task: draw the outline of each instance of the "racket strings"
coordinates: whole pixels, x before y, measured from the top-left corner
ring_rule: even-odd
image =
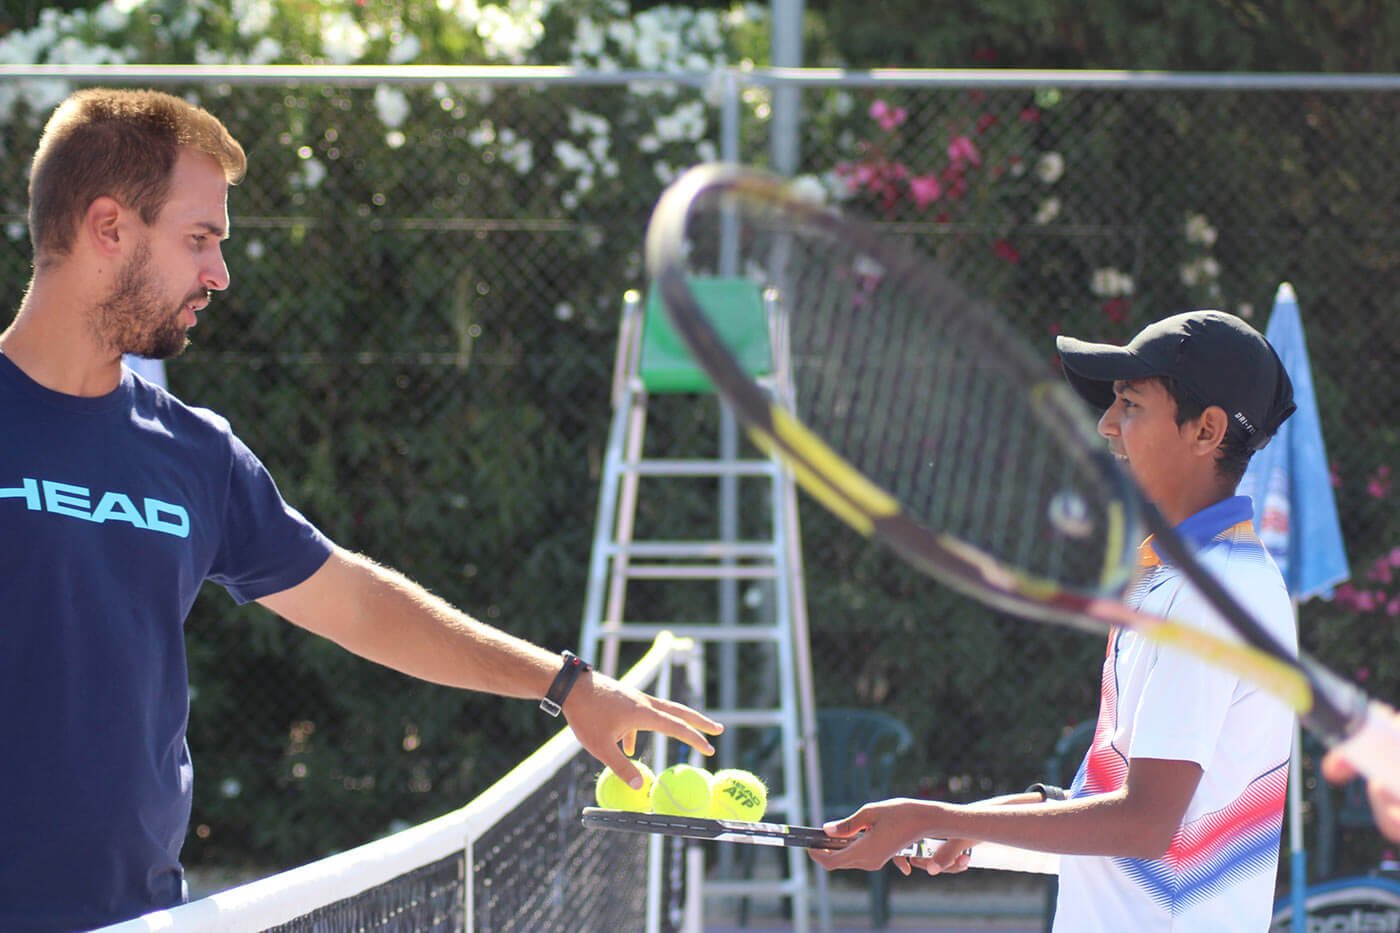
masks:
[[[1036,407],[1036,386],[1057,378],[1044,360],[1031,357],[1016,338],[1009,338],[930,260],[884,238],[852,236],[849,224],[832,225],[820,211],[776,210],[764,202],[725,199],[723,211],[699,205],[692,210],[690,226],[692,269],[696,275],[716,274],[722,214],[737,241],[741,268],[763,286],[775,288],[784,308],[794,410],[798,418],[866,476],[892,494],[915,522],[960,540],[1025,573],[1085,591],[1118,585],[1120,556],[1106,552],[1104,535],[1111,492],[1047,421],[1060,415]]]

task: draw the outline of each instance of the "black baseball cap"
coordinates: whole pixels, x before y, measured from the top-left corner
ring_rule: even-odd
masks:
[[[1147,326],[1125,346],[1087,342],[1062,335],[1055,342],[1069,382],[1079,395],[1098,410],[1106,410],[1114,401],[1113,383],[1168,375],[1205,407],[1218,406],[1226,412],[1234,429],[1243,434],[1251,450],[1261,449],[1295,409],[1291,382],[1277,354],[1266,339],[1240,317],[1216,310],[1198,310],[1173,315]]]

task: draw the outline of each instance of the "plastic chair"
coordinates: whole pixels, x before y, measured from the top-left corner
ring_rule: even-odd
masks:
[[[1344,832],[1359,830],[1374,830],[1374,825],[1364,779],[1355,779],[1340,787],[1334,787],[1319,775],[1308,790],[1316,817],[1315,828],[1315,839],[1309,849],[1308,867],[1310,876],[1319,880],[1334,878],[1338,873],[1336,858],[1338,844]],[[1309,735],[1304,737],[1304,755],[1315,762],[1319,761],[1327,749]]]
[[[822,778],[823,817],[828,820],[846,817],[865,804],[891,797],[897,759],[912,746],[912,735],[901,720],[877,710],[853,708],[820,709],[817,716]],[[888,867],[868,873],[872,924],[873,929],[885,929],[889,920],[889,888]]]
[[[890,798],[897,758],[912,746],[912,735],[902,721],[884,712],[858,708],[830,708],[817,711],[817,722],[823,793],[822,820],[844,818],[866,803]],[[869,872],[872,927],[881,930],[889,924],[888,879],[884,870]],[[760,774],[766,773],[766,766],[780,753],[778,734],[774,734],[746,759],[745,767]],[[742,847],[741,860],[745,875],[751,874],[756,847]],[[747,926],[749,898],[742,898],[739,909],[739,926]]]

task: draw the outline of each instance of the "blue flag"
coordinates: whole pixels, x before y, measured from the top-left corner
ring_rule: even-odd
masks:
[[[1317,408],[1308,354],[1296,297],[1288,282],[1279,287],[1265,335],[1280,357],[1292,381],[1296,409],[1267,447],[1255,454],[1237,491],[1254,499],[1255,523],[1262,541],[1276,561],[1293,598],[1299,603],[1317,595],[1330,596],[1333,587],[1350,576]]]

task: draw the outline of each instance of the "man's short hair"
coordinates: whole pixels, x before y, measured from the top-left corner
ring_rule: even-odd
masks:
[[[50,255],[65,255],[71,250],[80,219],[94,200],[106,195],[137,211],[147,226],[156,220],[169,197],[170,178],[181,147],[188,146],[214,157],[219,163],[229,184],[237,184],[247,171],[244,149],[216,117],[178,97],[151,90],[88,89],[76,92],[59,105],[47,122],[32,163],[29,184],[29,228],[36,259]]]

